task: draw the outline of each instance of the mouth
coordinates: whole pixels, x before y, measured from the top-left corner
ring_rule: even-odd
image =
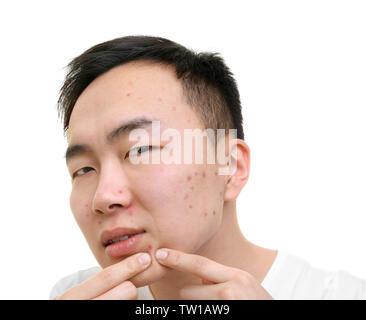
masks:
[[[101,236],[101,241],[104,247],[107,247],[114,244],[126,241],[131,238],[135,236],[146,232],[146,231],[142,229],[138,230],[139,229],[125,228],[116,228],[116,229],[104,231]]]

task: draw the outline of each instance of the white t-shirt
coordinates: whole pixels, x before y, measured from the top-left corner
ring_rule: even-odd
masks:
[[[340,299],[344,300],[349,299],[366,299],[366,280],[355,277],[348,273],[343,271],[334,271],[332,272],[312,267],[308,262],[289,253],[279,250],[275,259],[270,269],[261,284],[270,294],[275,300],[298,300],[302,299],[306,300],[310,299],[321,300]],[[80,271],[72,274],[62,279],[55,284],[50,294],[50,299],[57,297],[70,288],[89,278],[95,274],[101,271],[101,267],[94,267],[89,269]],[[151,292],[148,286],[138,287],[138,300],[154,300]]]

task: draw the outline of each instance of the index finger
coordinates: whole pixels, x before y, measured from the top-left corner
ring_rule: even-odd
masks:
[[[126,280],[127,280],[146,269],[151,264],[151,259],[149,253],[138,253],[123,260],[104,269],[100,272],[92,277],[86,280],[79,285],[72,288],[63,295],[62,296],[63,299],[74,299],[85,300],[94,298],[106,292]],[[142,255],[148,258],[145,264],[140,262]]]
[[[191,254],[186,253],[176,250],[164,248],[157,251],[163,250],[167,252],[167,256],[163,259],[162,259],[157,256],[158,261],[163,265],[182,272],[187,272],[195,275],[199,277],[216,283],[220,283],[228,281],[232,279],[237,272],[237,269],[223,265],[219,263],[202,256]]]

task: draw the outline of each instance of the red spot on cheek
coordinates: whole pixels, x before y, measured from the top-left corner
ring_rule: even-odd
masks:
[[[187,200],[189,196],[188,194],[185,194],[184,200]]]
[[[194,188],[192,185],[190,188],[193,192]]]
[[[88,213],[86,213],[86,217],[89,217],[91,215]]]
[[[204,214],[206,217],[208,215],[206,211]]]
[[[194,174],[196,177],[198,173],[196,172]]]
[[[215,176],[219,175],[218,174],[218,171],[215,171]]]
[[[216,213],[215,209],[214,211],[213,209],[213,215],[217,214]]]
[[[173,111],[176,111],[176,107],[174,105],[172,108]]]
[[[206,177],[206,173],[204,171],[202,174],[203,179],[204,178]]]
[[[127,93],[126,96],[131,96],[131,93]]]
[[[148,245],[148,250],[151,251],[152,249],[152,245]]]
[[[124,192],[122,190],[118,190],[118,193],[121,194]]]
[[[85,204],[86,209],[88,206],[88,204]]]
[[[102,221],[98,221],[98,224],[101,225],[102,223]]]
[[[161,102],[162,102],[162,98],[160,97],[158,97],[158,101]]]
[[[192,205],[189,205],[189,208],[192,209]]]
[[[188,176],[187,179],[189,181],[193,178],[190,176]]]

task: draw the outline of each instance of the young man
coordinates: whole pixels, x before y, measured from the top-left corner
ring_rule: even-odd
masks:
[[[221,58],[214,53],[197,54],[176,43],[163,38],[140,36],[130,36],[116,39],[96,45],[70,62],[68,74],[60,94],[58,109],[63,119],[68,142],[66,160],[72,181],[70,206],[76,220],[100,266],[73,274],[59,281],[51,292],[51,299],[291,299],[366,298],[366,283],[343,272],[329,273],[312,267],[304,261],[284,252],[260,247],[250,242],[243,235],[237,222],[236,199],[248,180],[250,164],[250,150],[244,139],[239,93],[231,73]],[[150,159],[173,153],[162,133],[172,130],[183,138],[187,129],[226,129],[224,139],[215,134],[215,152],[223,141],[229,162],[178,163],[154,162]],[[141,129],[147,131],[147,139],[131,141],[131,132]],[[177,159],[183,159],[182,153],[197,154],[190,147],[179,153]],[[206,161],[211,150],[208,143],[202,152]],[[159,123],[158,142],[156,136],[153,123]],[[230,135],[228,129],[236,129],[237,137]],[[229,174],[220,174],[219,170],[229,168]],[[135,160],[147,159],[143,163]]]

